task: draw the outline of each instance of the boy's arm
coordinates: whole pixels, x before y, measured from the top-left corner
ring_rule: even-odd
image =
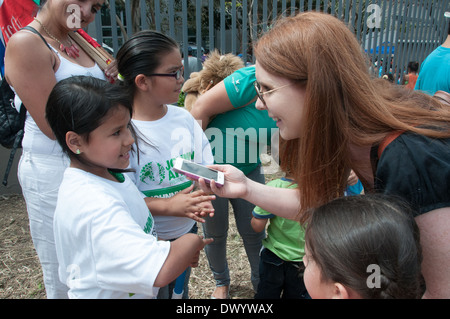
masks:
[[[252,214],[251,225],[254,231],[256,232],[260,232],[264,230],[266,226],[269,219],[273,217],[275,217],[276,216],[272,214],[265,210],[260,207],[256,206],[253,211]]]
[[[251,225],[254,231],[256,232],[260,232],[264,230],[267,224],[268,219],[264,218],[265,219],[258,218],[254,216],[253,216],[251,220]]]

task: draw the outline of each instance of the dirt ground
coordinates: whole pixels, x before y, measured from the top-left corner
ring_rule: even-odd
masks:
[[[46,298],[45,291],[43,284],[41,268],[30,236],[28,218],[26,211],[25,203],[21,195],[4,195],[0,197],[0,298],[23,299],[39,299]]]
[[[29,223],[25,203],[21,195],[0,195],[0,299],[45,299],[46,297],[39,260],[34,249],[29,230]],[[243,247],[242,240],[235,227],[234,218],[230,213],[230,225],[228,237],[227,250],[231,278],[230,297],[234,299],[253,298],[254,293],[251,287],[249,264]],[[192,270],[190,285],[190,299],[209,299],[214,289],[215,283],[203,252],[200,256],[200,266]],[[270,179],[275,175],[266,176]]]

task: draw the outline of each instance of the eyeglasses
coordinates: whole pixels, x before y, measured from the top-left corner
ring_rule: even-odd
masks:
[[[148,75],[149,76],[164,76],[173,77],[177,80],[178,80],[183,76],[184,72],[184,67],[179,68],[176,72],[172,73],[156,73]]]
[[[268,91],[262,92],[261,93],[261,88],[259,83],[256,81],[255,80],[254,85],[255,89],[258,97],[265,106],[266,104],[266,103],[263,97],[264,93],[265,94],[271,93],[282,88],[292,85],[294,83],[287,84],[273,89]]]

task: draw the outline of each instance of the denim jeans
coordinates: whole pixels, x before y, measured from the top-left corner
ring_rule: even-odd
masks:
[[[228,204],[231,203],[235,218],[237,229],[243,240],[244,247],[250,264],[251,272],[251,280],[254,291],[258,287],[259,277],[259,255],[262,245],[262,240],[265,236],[265,231],[257,233],[252,229],[251,224],[252,213],[255,206],[252,204],[242,199],[235,199],[221,198],[216,195],[216,200],[212,201],[215,210],[214,217],[207,218],[203,226],[203,230],[205,238],[214,238],[213,242],[205,247],[205,253],[209,263],[210,268],[216,281],[216,286],[230,286],[230,278],[226,248],[229,225],[229,217]],[[249,173],[247,177],[253,180],[261,183],[265,182],[264,176],[261,172],[261,168],[259,165],[255,170]]]
[[[303,280],[303,275],[304,267],[302,262],[295,262],[285,261],[281,259],[268,249],[264,248],[261,252],[260,265],[260,280],[257,292],[255,295],[255,299],[310,299]]]

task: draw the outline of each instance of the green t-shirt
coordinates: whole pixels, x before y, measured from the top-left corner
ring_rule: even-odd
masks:
[[[247,174],[254,170],[260,164],[259,155],[265,145],[271,145],[271,134],[278,134],[278,129],[275,122],[268,115],[266,110],[262,111],[255,109],[256,93],[254,86],[255,77],[255,66],[241,68],[223,80],[229,98],[235,109],[218,115],[211,121],[205,132],[211,144],[211,146],[216,164],[230,164],[238,168]]]
[[[268,249],[283,260],[288,261],[301,262],[304,255],[304,230],[300,223],[296,221],[283,218],[272,214],[264,210],[257,206],[252,213],[255,218],[265,219],[270,218],[270,222],[267,228],[267,236],[263,241],[264,247]],[[294,181],[284,178],[269,181],[267,185],[274,187],[285,188],[295,188],[298,186],[292,182]]]

